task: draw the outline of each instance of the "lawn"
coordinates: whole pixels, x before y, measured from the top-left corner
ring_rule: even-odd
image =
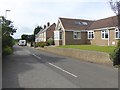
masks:
[[[64,46],[58,46],[61,48],[71,48],[84,50],[95,51],[104,52],[109,53],[113,52],[116,47],[114,46],[104,46],[90,45],[66,45]]]

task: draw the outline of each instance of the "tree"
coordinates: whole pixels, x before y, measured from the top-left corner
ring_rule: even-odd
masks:
[[[27,43],[31,43],[31,46],[33,46],[34,39],[34,35],[30,35],[24,34],[22,36],[21,34],[21,39],[24,40],[28,41],[27,42]]]
[[[35,35],[43,28],[41,26],[37,26],[34,30],[34,35]]]
[[[14,41],[12,36],[16,31],[16,30],[13,25],[13,22],[9,20],[6,20],[3,16],[2,18],[2,38],[1,36],[2,40],[2,54],[5,55],[12,53],[12,46],[14,45]]]
[[[34,46],[36,46],[35,43],[36,45],[35,40],[35,35],[39,33],[43,28],[41,26],[37,26],[34,30],[33,39],[34,37]]]
[[[34,35],[28,35],[27,38],[28,42],[33,42],[34,40]]]
[[[118,17],[118,27],[120,30],[120,0],[115,1],[111,0],[110,0],[109,4],[110,3],[111,8]]]
[[[23,34],[22,36],[21,34],[21,39],[23,40],[27,40],[28,39],[28,35],[27,34]]]
[[[120,0],[116,1],[110,0],[109,4],[110,3],[111,8],[114,12],[118,18],[118,28],[120,31]],[[120,65],[120,41],[119,39],[116,49],[114,50],[115,51],[111,53],[110,56],[110,57],[113,61],[113,65]]]
[[[110,2],[109,2],[112,10],[113,10],[116,15],[119,15],[120,13],[120,1],[119,0],[117,1],[110,0]]]

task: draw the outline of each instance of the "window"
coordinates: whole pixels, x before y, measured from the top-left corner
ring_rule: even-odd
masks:
[[[78,32],[75,31],[74,34],[74,39],[81,39],[81,32],[80,31]]]
[[[62,39],[62,32],[60,32],[60,39]]]
[[[88,23],[86,22],[82,22],[83,25],[88,25]]]
[[[92,31],[88,31],[88,39],[93,39],[94,37],[94,32]]]
[[[88,25],[88,23],[86,22],[79,21],[75,21],[75,24],[78,25]]]
[[[76,26],[77,25],[81,25],[82,23],[78,21],[75,21]]]
[[[61,40],[62,38],[62,32],[58,31],[54,31],[54,40]]]
[[[120,29],[116,29],[115,32],[115,37],[116,39],[120,39]]]
[[[101,31],[102,39],[108,39],[108,30],[103,30]]]

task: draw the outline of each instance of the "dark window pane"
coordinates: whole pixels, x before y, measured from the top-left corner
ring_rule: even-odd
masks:
[[[116,32],[116,38],[118,38],[118,32]]]

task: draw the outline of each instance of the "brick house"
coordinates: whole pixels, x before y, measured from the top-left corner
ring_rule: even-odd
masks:
[[[118,25],[118,23],[117,16],[115,16],[107,18],[94,21],[92,20],[75,19],[65,18],[59,18],[58,20],[58,24],[57,22],[56,28],[54,32],[54,36],[55,44],[56,46],[63,45],[81,45],[85,44],[100,45],[116,45],[118,40],[119,38],[120,40],[120,32],[117,27]]]
[[[88,32],[89,36],[88,34],[89,43],[95,45],[108,45],[106,46],[116,45],[118,40],[119,38],[120,40],[120,30],[119,32],[117,25],[118,27],[118,21],[117,16],[112,16],[114,17],[104,18],[106,19],[101,19],[96,21],[89,27]],[[93,37],[90,37],[90,34],[93,34]]]
[[[51,38],[54,39],[54,32],[56,25],[54,22],[52,25],[48,25],[45,27],[43,27],[45,28],[41,30],[36,34],[35,38],[35,42],[45,42],[49,39]]]

